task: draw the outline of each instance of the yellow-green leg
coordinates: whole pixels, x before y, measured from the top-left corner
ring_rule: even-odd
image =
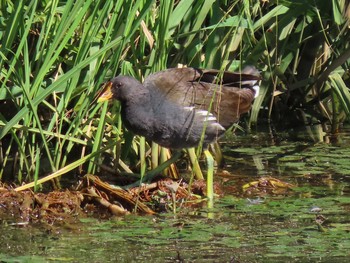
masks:
[[[159,157],[159,147],[157,143],[152,142],[151,149],[151,169],[155,169],[159,164],[158,155]]]
[[[196,153],[194,148],[190,148],[187,150],[189,155],[190,159],[196,179],[200,180],[203,179],[204,179],[201,169],[199,165]]]
[[[141,182],[145,174],[146,168],[146,158],[145,143],[146,145],[145,139],[142,135],[140,138],[140,167]]]

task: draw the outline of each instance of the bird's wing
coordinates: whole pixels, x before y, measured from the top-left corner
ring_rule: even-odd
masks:
[[[196,84],[201,76],[202,75],[200,71],[196,69],[192,68],[173,68],[165,70],[149,75],[144,81],[143,85],[150,90],[154,94],[161,95],[162,99],[168,100],[183,106],[193,106],[195,103],[196,97],[200,97],[204,96],[208,92],[203,88],[197,89]],[[198,92],[201,94],[196,94]]]
[[[212,70],[204,70],[192,68],[174,68],[165,70],[152,74],[145,79],[143,85],[150,90],[154,97],[153,101],[158,101],[160,104],[165,101],[169,101],[186,107],[193,106],[201,109],[208,110],[213,113],[224,127],[228,127],[237,121],[242,113],[248,112],[255,95],[255,91],[253,87],[261,77],[259,73],[254,67],[249,67],[240,73]]]

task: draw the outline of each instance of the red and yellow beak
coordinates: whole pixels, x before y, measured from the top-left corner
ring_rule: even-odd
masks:
[[[112,82],[107,82],[102,89],[101,93],[98,95],[98,99],[97,102],[99,103],[107,101],[111,99],[112,99],[113,95],[112,91],[111,87],[112,89]]]

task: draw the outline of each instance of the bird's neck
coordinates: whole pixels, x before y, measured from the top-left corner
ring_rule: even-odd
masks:
[[[144,113],[149,112],[147,113],[153,112],[152,103],[151,98],[149,92],[145,91],[146,92],[132,94],[134,95],[133,96],[129,96],[128,100],[121,100],[121,112],[122,118],[125,123],[129,123],[128,119],[132,116],[134,118],[139,116],[143,116]]]

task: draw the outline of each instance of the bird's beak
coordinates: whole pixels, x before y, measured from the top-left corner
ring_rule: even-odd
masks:
[[[99,103],[104,102],[109,100],[113,97],[112,88],[111,90],[112,86],[112,82],[107,82],[102,89],[101,93],[98,96],[98,98],[97,102]]]

